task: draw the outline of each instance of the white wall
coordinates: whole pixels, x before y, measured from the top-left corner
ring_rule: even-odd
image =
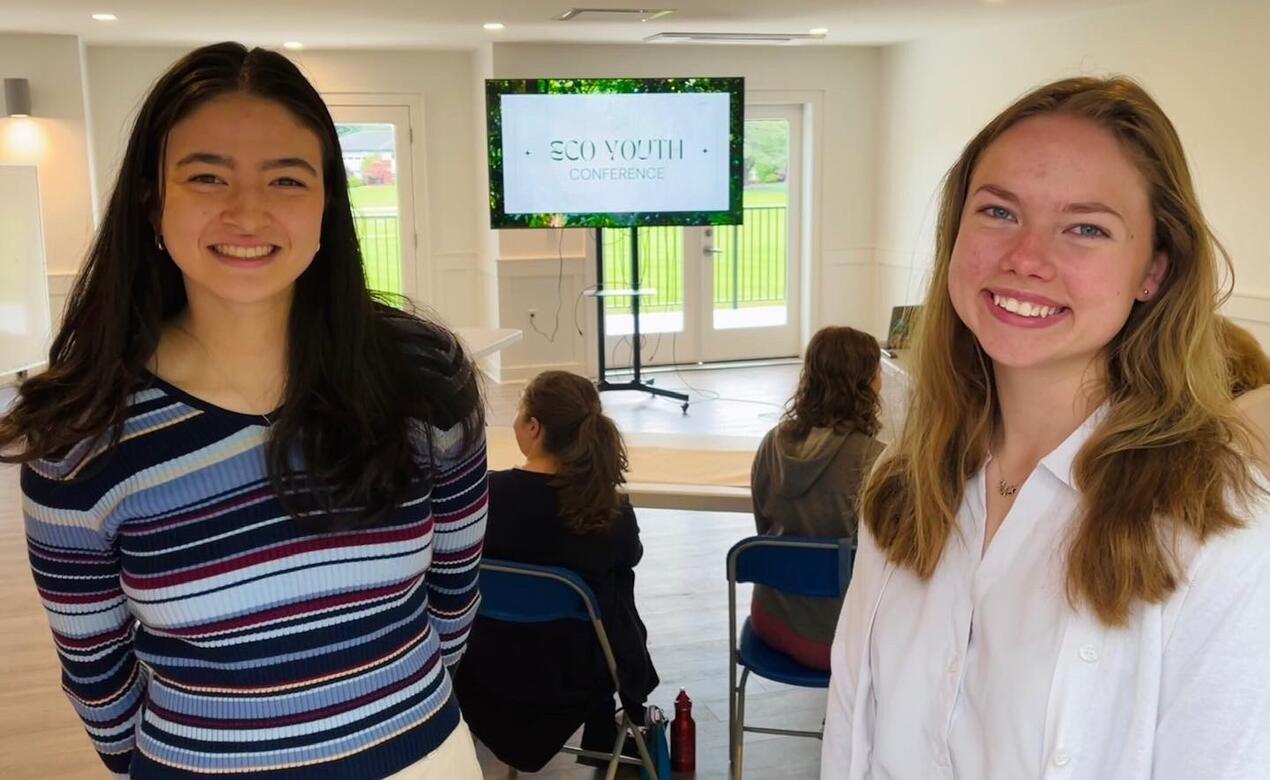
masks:
[[[422,100],[423,114],[423,160],[415,160],[416,218],[421,243],[420,260],[423,270],[431,269],[430,299],[420,302],[432,306],[452,325],[492,325],[488,287],[494,283],[492,273],[482,272],[479,199],[473,160],[473,137],[481,131],[475,102],[473,53],[462,51],[329,51],[307,50],[292,56],[321,93],[381,93],[413,96]],[[135,113],[149,86],[185,49],[112,46],[90,46],[87,50],[88,77],[97,159],[101,168],[100,187],[107,194],[113,184]]]
[[[46,256],[50,279],[50,293],[53,318],[56,323],[73,275],[90,244],[94,227],[92,207],[90,160],[86,125],[85,98],[81,77],[81,49],[75,36],[2,33],[0,37],[0,76],[29,79],[33,115],[30,119],[0,118],[0,163],[38,165]]]
[[[1270,145],[1266,141],[1270,115],[1270,3],[1263,0],[1164,0],[1050,21],[935,38],[887,48],[882,55],[880,159],[877,214],[878,307],[874,329],[884,326],[888,307],[921,299],[931,257],[938,182],[966,142],[995,114],[1032,86],[1066,76],[1124,73],[1140,81],[1170,116],[1185,146],[1205,212],[1236,265],[1236,294],[1225,310],[1270,345],[1270,248],[1265,236],[1265,210],[1270,202]]]
[[[501,44],[494,46],[494,73],[499,78],[635,76],[639,77],[704,76],[744,76],[748,102],[766,102],[792,96],[811,105],[818,143],[804,150],[813,173],[810,248],[813,300],[805,301],[812,329],[829,323],[867,327],[872,321],[874,192],[880,50],[866,47],[732,47],[728,46]],[[585,370],[576,364],[587,351],[572,322],[573,303],[585,277],[585,231],[567,230],[563,246],[566,270],[562,323],[554,345],[527,328],[526,309],[537,308],[539,329],[549,330],[556,306],[557,239],[553,231],[507,231],[500,231],[499,285],[502,326],[526,329],[524,341],[503,353],[505,376],[529,375],[549,365]],[[579,312],[579,322],[588,334],[593,329],[594,309],[585,301]]]

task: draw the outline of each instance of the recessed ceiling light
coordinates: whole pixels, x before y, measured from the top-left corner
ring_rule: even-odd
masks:
[[[289,50],[299,50],[303,48],[303,43],[298,41],[288,41],[283,43],[283,48]]]
[[[110,13],[95,13],[90,16],[93,19],[100,22],[110,22],[117,21],[117,16]]]
[[[506,27],[504,24],[496,22],[482,24],[485,30],[496,31],[502,30]]]
[[[808,31],[810,35],[825,35],[829,32],[828,28],[820,27],[816,27],[818,28],[813,28]]]

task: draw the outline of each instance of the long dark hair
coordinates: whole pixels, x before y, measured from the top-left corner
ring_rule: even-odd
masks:
[[[163,324],[187,305],[182,273],[154,239],[163,208],[162,167],[165,143],[173,126],[207,101],[226,94],[248,94],[280,104],[319,137],[326,198],[318,253],[296,283],[289,321],[285,399],[266,446],[269,474],[279,498],[303,528],[319,532],[381,523],[414,479],[430,477],[430,455],[419,456],[420,442],[431,451],[431,429],[461,425],[467,443],[484,422],[476,371],[453,335],[432,322],[377,301],[367,290],[335,126],[322,99],[293,63],[278,53],[224,42],[198,49],[179,60],[156,82],[138,113],[102,224],[69,299],[63,323],[50,349],[48,370],[23,382],[14,408],[0,423],[0,452],[8,463],[63,456],[81,440],[109,436],[115,442],[127,413],[128,396],[147,383],[146,365],[157,347]]]
[[[538,420],[544,431],[544,448],[557,461],[558,470],[552,483],[558,490],[561,516],[572,530],[583,533],[607,530],[619,516],[624,500],[616,486],[625,482],[624,473],[629,467],[625,444],[614,422],[603,413],[599,396],[593,384],[583,377],[563,371],[547,371],[536,376],[524,390],[521,413]]]
[[[805,438],[813,427],[831,428],[840,433],[856,431],[872,436],[879,430],[880,397],[873,384],[880,366],[880,348],[876,339],[868,334],[845,326],[830,326],[821,329],[814,334],[807,348],[797,389],[782,420],[781,432],[794,438]]]

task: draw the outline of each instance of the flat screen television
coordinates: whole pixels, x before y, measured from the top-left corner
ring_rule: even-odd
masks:
[[[740,224],[742,220],[744,78],[703,78],[653,78],[496,79],[486,81],[487,142],[490,184],[490,223],[493,228],[619,227]]]

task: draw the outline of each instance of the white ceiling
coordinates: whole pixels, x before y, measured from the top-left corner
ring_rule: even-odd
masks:
[[[635,43],[656,32],[758,32],[805,33],[812,28],[829,28],[825,40],[803,45],[888,44],[950,31],[1017,21],[1057,18],[1099,8],[1128,4],[1135,0],[666,0],[325,0],[214,0],[208,3],[179,0],[0,0],[0,31],[77,34],[89,43],[160,44],[196,44],[230,39],[273,48],[295,39],[310,48],[418,47],[425,48],[473,48],[487,42],[548,42]],[[552,19],[571,7],[675,8],[675,14],[650,22],[559,22]],[[91,20],[91,13],[114,12],[119,21],[104,23]],[[496,21],[507,25],[501,32],[485,32],[481,24]]]

